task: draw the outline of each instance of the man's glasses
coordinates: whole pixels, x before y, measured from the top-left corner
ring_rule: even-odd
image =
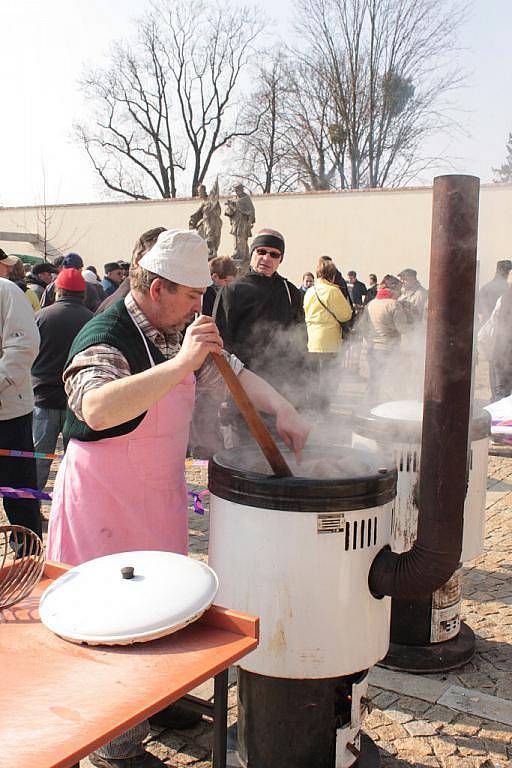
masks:
[[[277,253],[269,250],[265,248],[257,248],[256,251],[257,255],[261,256],[268,255],[273,258],[280,259],[281,255],[278,251]]]

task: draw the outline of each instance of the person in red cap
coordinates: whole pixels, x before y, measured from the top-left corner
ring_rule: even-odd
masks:
[[[62,379],[63,370],[73,341],[80,330],[94,315],[84,304],[86,284],[80,270],[75,268],[61,270],[55,282],[56,302],[40,310],[35,316],[41,339],[39,353],[32,366],[32,380],[35,404],[33,418],[33,430],[34,448],[35,452],[53,453],[65,420],[67,400]],[[42,490],[47,482],[52,460],[37,459],[37,487]]]

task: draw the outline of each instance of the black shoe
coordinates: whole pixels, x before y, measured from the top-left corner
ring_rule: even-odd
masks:
[[[124,758],[106,758],[99,755],[95,752],[91,753],[88,757],[89,762],[96,768],[162,768],[165,764],[159,759],[147,751],[145,751],[136,757]]]
[[[150,725],[162,728],[168,728],[178,730],[186,730],[194,727],[202,721],[202,715],[179,703],[174,703],[149,718]]]

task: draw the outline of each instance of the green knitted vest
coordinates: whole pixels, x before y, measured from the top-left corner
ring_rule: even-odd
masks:
[[[67,366],[75,355],[94,345],[105,344],[115,347],[122,353],[127,360],[132,374],[136,374],[148,369],[150,365],[145,345],[139,331],[130,317],[124,304],[124,300],[119,300],[103,313],[95,317],[84,326],[75,339],[71,348],[66,365]],[[63,432],[65,443],[71,438],[82,441],[94,441],[127,434],[135,429],[142,421],[146,412],[137,417],[115,427],[99,431],[95,431],[89,428],[85,422],[79,420],[68,407]],[[156,346],[146,339],[151,354],[156,365],[166,360]]]

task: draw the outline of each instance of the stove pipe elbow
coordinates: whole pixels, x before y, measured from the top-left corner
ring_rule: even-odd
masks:
[[[471,414],[471,396],[479,190],[479,179],[471,176],[449,175],[434,179],[429,295],[427,315],[427,333],[421,457],[419,479],[419,511],[417,539],[410,550],[399,554],[383,549],[376,557],[370,569],[369,586],[373,595],[409,599],[426,597],[446,583],[458,566],[462,547],[464,503],[466,494]]]

